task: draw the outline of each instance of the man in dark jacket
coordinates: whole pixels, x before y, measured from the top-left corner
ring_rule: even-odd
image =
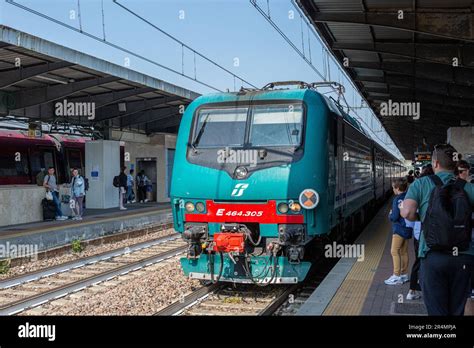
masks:
[[[119,175],[119,204],[120,210],[126,210],[128,209],[124,207],[124,203],[125,195],[127,187],[127,176],[125,173],[126,168],[124,165],[121,169],[121,173]]]

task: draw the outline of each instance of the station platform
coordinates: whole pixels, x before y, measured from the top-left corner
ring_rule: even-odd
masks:
[[[420,316],[427,315],[423,300],[407,300],[406,296],[409,290],[409,282],[402,285],[387,285],[383,282],[393,273],[392,259],[390,251],[392,234],[390,222],[388,218],[392,198],[380,210],[354,243],[364,245],[364,259],[359,261],[355,258],[341,258],[331,271],[300,308],[296,315],[315,315],[319,316],[344,315],[382,315],[386,316],[393,315],[416,315]],[[409,257],[410,261],[409,272],[415,259],[413,238],[409,242]],[[468,299],[464,315],[474,315],[474,300]]]
[[[169,203],[136,203],[126,205],[127,210],[122,211],[118,208],[104,209],[85,209],[83,220],[46,221],[8,226],[0,227],[0,245],[9,243],[11,245],[37,245],[38,251],[42,251],[62,246],[70,243],[74,240],[88,240],[148,225],[157,224],[168,223],[172,222],[172,215]]]

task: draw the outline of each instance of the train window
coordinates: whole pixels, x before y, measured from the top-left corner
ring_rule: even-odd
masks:
[[[303,112],[303,108],[301,104],[289,105],[254,106],[253,115],[251,124],[249,141],[252,146],[296,146],[300,144],[302,136]]]
[[[41,162],[41,157],[39,152],[35,151],[31,151],[30,154],[30,164],[32,173],[32,176],[36,176],[41,170],[42,167],[43,169]]]
[[[82,160],[81,151],[79,150],[68,149],[67,151],[68,171],[68,175],[72,169],[73,168],[78,168],[82,173]]]
[[[226,109],[222,108],[220,109],[203,109],[199,111],[197,123],[193,137],[193,145],[196,147],[234,146],[241,146],[244,144],[246,123],[247,119],[248,108],[230,108]]]
[[[17,176],[27,176],[29,172],[28,165],[28,159],[26,154],[21,152],[17,154],[12,152],[13,153],[4,153],[0,154],[0,177]]]

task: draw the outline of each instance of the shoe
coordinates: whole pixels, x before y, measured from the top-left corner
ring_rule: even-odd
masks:
[[[123,207],[121,207],[120,210],[127,210],[127,208]]]
[[[127,204],[130,204],[131,202],[132,201],[127,201]]]
[[[136,200],[132,200],[131,203],[136,203]]]
[[[421,295],[415,290],[409,290],[409,291],[406,297],[407,300],[416,300],[421,298]]]
[[[55,220],[62,221],[66,220],[69,218],[65,216],[59,216],[55,218],[57,219]]]
[[[408,274],[402,274],[401,276],[400,274],[400,280],[403,282],[401,283],[405,283],[409,281],[409,279]]]
[[[392,276],[385,280],[384,283],[387,285],[395,285],[402,284],[402,282],[399,276],[393,275]]]
[[[149,200],[147,199],[143,202],[147,203]]]

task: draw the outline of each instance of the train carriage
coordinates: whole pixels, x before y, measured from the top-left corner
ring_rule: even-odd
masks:
[[[171,190],[174,227],[188,243],[188,256],[180,260],[185,274],[190,277],[204,280],[262,284],[279,283],[295,283],[304,280],[311,265],[310,255],[314,255],[315,242],[334,238],[348,230],[347,225],[363,221],[370,210],[391,192],[391,173],[389,165],[397,160],[373,142],[357,121],[348,115],[332,100],[301,83],[299,89],[261,90],[242,90],[237,93],[222,93],[199,97],[189,105],[182,119],[178,135]]]

